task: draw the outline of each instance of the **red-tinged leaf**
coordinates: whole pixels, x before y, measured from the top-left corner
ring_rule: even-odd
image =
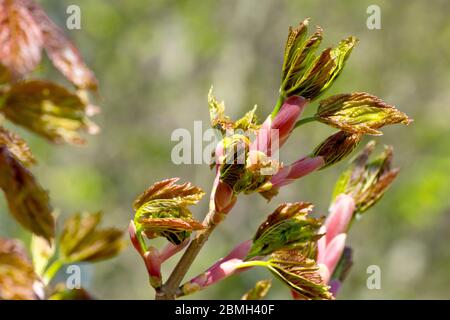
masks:
[[[10,212],[13,216],[21,225],[35,234],[43,237],[50,241],[54,236],[54,232],[55,224],[51,209],[47,192],[38,184],[31,172],[27,169],[10,153],[6,147],[2,146],[0,149],[0,186],[3,190],[7,200]]]
[[[29,11],[24,5],[23,0],[0,0],[0,63],[10,70],[13,75],[23,75],[34,70],[41,60],[41,49],[43,45],[43,35],[39,26]]]
[[[79,52],[72,42],[66,37],[61,29],[54,23],[50,19],[44,11],[33,0],[22,0],[26,5],[27,8],[34,19],[39,26],[43,37],[43,45],[50,59],[58,70],[78,88],[95,90],[97,87],[97,81],[92,71],[85,64]]]

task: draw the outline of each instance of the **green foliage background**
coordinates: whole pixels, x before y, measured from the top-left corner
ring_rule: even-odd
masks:
[[[102,113],[95,119],[102,128],[101,135],[89,137],[87,147],[53,146],[35,136],[18,130],[29,142],[39,161],[35,172],[42,184],[49,189],[54,206],[62,216],[81,210],[105,210],[105,224],[126,227],[133,214],[131,204],[137,195],[156,180],[176,176],[209,190],[213,176],[207,165],[174,166],[169,157],[175,142],[170,141],[171,132],[178,127],[193,130],[193,120],[203,120],[205,130],[209,120],[206,99],[210,85],[214,84],[217,97],[225,100],[229,115],[237,117],[256,103],[260,118],[264,118],[272,109],[277,97],[284,44],[288,26],[311,16],[311,26],[318,24],[325,29],[324,46],[331,46],[350,34],[360,39],[342,75],[328,94],[356,91],[367,91],[396,106],[416,120],[410,127],[398,126],[384,128],[384,136],[377,138],[380,152],[382,144],[392,144],[395,149],[395,164],[402,168],[399,178],[380,203],[353,226],[348,241],[355,251],[354,266],[338,298],[353,299],[450,298],[450,160],[450,23],[448,19],[450,4],[447,0],[423,1],[356,1],[223,0],[219,1],[157,0],[46,0],[41,2],[54,21],[65,27],[66,9],[69,4],[79,4],[82,15],[81,30],[66,31],[74,40],[100,81]],[[313,174],[282,190],[280,196],[268,204],[259,195],[243,196],[231,214],[207,244],[188,275],[196,275],[226,253],[237,243],[250,237],[267,214],[283,201],[306,200],[315,203],[317,215],[326,213],[334,183],[346,163],[342,163],[324,171]],[[121,256],[113,260],[83,267],[83,284],[98,298],[148,299],[153,297],[142,262],[130,246]],[[280,154],[283,161],[290,162],[309,151],[334,130],[318,123],[306,125],[296,132]],[[232,278],[191,297],[229,299],[240,297],[257,280],[271,276],[263,270],[254,270]],[[3,197],[1,202],[0,235],[20,236],[27,242],[29,236],[7,215]],[[381,7],[382,30],[370,30],[366,28],[367,6],[377,4]],[[368,265],[381,266],[382,290],[369,290],[366,286]],[[289,298],[288,290],[275,281],[268,298]],[[38,76],[61,77],[46,64],[36,72]],[[195,210],[195,215],[201,220],[207,208],[206,197]],[[167,274],[176,259],[172,259],[165,268]],[[311,105],[306,112],[312,114],[316,106]]]

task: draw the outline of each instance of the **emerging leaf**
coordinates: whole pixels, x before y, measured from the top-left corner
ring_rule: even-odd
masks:
[[[406,115],[398,110],[393,106],[387,104],[376,97],[366,93],[357,93],[336,95],[321,101],[317,112],[316,116],[319,121],[350,133],[355,133],[379,135],[383,134],[378,129],[386,125],[400,123],[409,124],[412,120]]]
[[[354,134],[343,131],[339,131],[329,137],[316,148],[313,153],[314,157],[322,156],[325,163],[321,169],[325,168],[334,164],[340,161],[349,155],[359,143],[362,137],[362,134]]]
[[[5,146],[9,151],[17,160],[21,161],[24,166],[30,166],[36,163],[36,160],[33,155],[30,149],[26,143],[21,137],[5,128],[0,126],[0,146]]]
[[[0,186],[3,190],[5,194],[10,212],[21,225],[35,234],[43,237],[49,241],[54,235],[54,222],[47,192],[38,184],[31,172],[22,165],[9,151],[5,146],[0,146]]]
[[[211,86],[208,96],[208,103],[212,129],[213,128],[217,129],[224,133],[228,130],[241,130],[244,132],[250,130],[256,131],[259,127],[257,118],[255,113],[256,113],[257,106],[255,105],[253,109],[246,113],[242,118],[235,121],[231,120],[228,116],[225,115],[225,108],[224,101],[220,102],[214,97],[213,93],[213,89]]]
[[[312,210],[312,204],[303,202],[297,202],[295,203],[286,203],[279,206],[260,226],[253,240],[253,244],[247,257],[247,259],[258,256],[265,256],[282,249],[290,249],[304,247],[310,242],[316,242],[322,235],[317,234],[323,219],[318,219],[307,217],[308,213]]]
[[[155,183],[136,199],[133,206],[136,211],[134,220],[138,233],[142,232],[149,238],[154,238],[160,236],[166,237],[169,241],[177,245],[181,243],[190,236],[191,231],[203,229],[203,224],[194,220],[188,206],[197,204],[205,193],[199,188],[188,183],[180,185],[174,184],[180,179],[176,178],[171,178]]]
[[[375,147],[375,141],[370,141],[364,149],[353,161],[349,169],[343,173],[336,184],[333,194],[335,198],[338,194],[345,193],[351,195],[355,200],[357,213],[362,213],[371,207],[383,196],[385,192],[392,183],[399,173],[399,169],[395,169],[391,168],[393,152],[392,147],[386,146],[384,152],[378,156],[375,160],[369,162],[369,157]]]
[[[66,221],[61,235],[59,240],[60,246],[60,258],[64,263],[81,262],[95,262],[111,258],[117,255],[125,246],[125,244],[122,238],[123,232],[115,228],[105,228],[101,229],[97,226],[101,223],[102,213],[100,212],[93,213],[85,212],[75,214]]]
[[[322,39],[322,29],[318,26],[315,33],[306,42],[307,27],[309,23],[309,19],[306,19],[296,27],[289,27],[288,37],[286,42],[282,72],[282,82],[288,82],[294,80],[296,73],[303,73],[304,69],[311,63],[311,58],[314,58],[314,53]]]
[[[262,300],[268,293],[270,289],[271,285],[271,280],[269,279],[267,280],[261,280],[256,283],[254,288],[251,289],[242,296],[241,300]]]
[[[329,48],[325,49],[318,58],[315,54],[323,38],[321,28],[317,27],[316,31],[307,41],[305,38],[307,31],[308,20],[304,20],[297,28],[290,28],[286,46],[282,71],[282,84],[280,90],[283,96],[288,97],[294,95],[302,96],[307,99],[314,100],[325,92],[334,82],[341,72],[345,63],[357,41],[353,36],[341,41],[335,49]]]
[[[92,134],[98,133],[98,127],[91,121],[87,118],[88,107],[79,96],[56,84],[50,82],[38,80],[31,80],[15,84],[5,92],[4,104],[0,111],[10,120],[17,124],[27,128],[55,143],[68,142],[78,144],[86,142],[79,134],[80,130]]]
[[[270,259],[266,261],[256,260],[244,262],[241,267],[261,266],[265,267],[275,275],[279,279],[297,293],[298,297],[306,300],[327,299],[333,299],[333,295],[329,292],[329,288],[323,281],[319,272],[319,267],[314,260],[307,257],[299,250],[281,250],[273,253]]]
[[[33,300],[38,298],[32,287],[38,279],[33,269],[33,266],[26,254],[25,248],[18,242],[14,240],[4,239],[0,238],[0,300]]]

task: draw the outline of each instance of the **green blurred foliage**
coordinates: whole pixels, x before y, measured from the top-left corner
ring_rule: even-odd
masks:
[[[35,171],[42,184],[49,189],[54,206],[62,216],[81,210],[104,210],[106,224],[125,228],[132,217],[131,203],[137,195],[156,180],[176,176],[209,190],[213,176],[207,165],[174,165],[170,159],[172,131],[177,128],[193,129],[193,121],[202,120],[206,129],[209,120],[206,99],[210,85],[214,84],[216,97],[225,101],[229,115],[237,117],[256,103],[261,120],[272,110],[277,98],[284,45],[288,27],[308,17],[312,18],[311,25],[319,24],[325,29],[324,46],[331,46],[351,34],[360,39],[340,78],[326,95],[355,91],[367,91],[396,106],[416,120],[410,127],[396,126],[383,129],[385,136],[375,138],[380,144],[393,144],[395,151],[394,164],[402,168],[400,176],[381,201],[353,226],[348,241],[355,251],[354,265],[339,297],[350,299],[450,298],[450,203],[448,195],[450,191],[450,92],[450,25],[448,18],[450,4],[447,0],[425,1],[356,1],[222,0],[218,1],[184,0],[94,0],[44,0],[42,4],[59,26],[65,26],[66,9],[69,4],[79,4],[82,15],[81,30],[65,30],[74,40],[99,79],[102,113],[95,119],[103,129],[100,135],[89,137],[86,147],[51,146],[37,137],[18,130],[29,142],[39,161]],[[196,275],[230,250],[232,245],[249,238],[267,215],[282,201],[312,201],[318,215],[326,213],[334,183],[346,164],[341,164],[311,175],[282,190],[279,197],[268,203],[259,195],[242,196],[233,212],[213,235],[187,276]],[[153,297],[141,258],[129,247],[119,258],[87,267],[88,290],[99,298],[148,299]],[[308,152],[333,130],[316,122],[300,128],[283,148],[281,158],[288,163]],[[238,298],[258,280],[270,277],[264,270],[255,270],[235,276],[196,295],[191,298]],[[28,235],[7,216],[3,198],[1,204],[0,231],[2,235],[18,236],[28,241]],[[381,30],[370,30],[366,27],[367,7],[375,3],[381,7]],[[366,285],[368,265],[379,265],[382,271],[381,290],[369,290]],[[267,298],[289,298],[288,290],[275,280]],[[58,78],[58,74],[45,64],[36,74]],[[198,219],[202,218],[207,208],[207,199],[194,209]],[[176,262],[176,256],[163,269],[166,276]],[[305,115],[314,113],[316,105],[310,105]]]

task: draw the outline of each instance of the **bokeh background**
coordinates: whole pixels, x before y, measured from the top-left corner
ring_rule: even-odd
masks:
[[[133,214],[131,204],[135,197],[152,183],[163,178],[177,176],[209,190],[213,176],[207,165],[176,165],[171,162],[171,134],[174,129],[185,128],[192,131],[194,120],[203,120],[205,130],[209,123],[206,97],[212,83],[217,97],[224,100],[231,117],[238,117],[255,104],[259,105],[258,114],[262,120],[271,111],[277,98],[283,50],[288,27],[308,17],[312,18],[311,25],[319,24],[325,29],[323,47],[337,44],[340,39],[352,34],[360,39],[343,73],[327,95],[355,91],[368,91],[397,106],[416,121],[408,127],[396,126],[384,128],[384,136],[376,137],[379,152],[385,143],[395,147],[395,164],[402,169],[400,176],[379,204],[368,212],[352,228],[348,242],[354,249],[354,266],[338,298],[350,299],[450,299],[450,293],[450,24],[450,4],[447,0],[424,1],[354,1],[223,0],[219,1],[155,0],[43,0],[42,5],[59,26],[65,26],[67,5],[80,5],[82,16],[81,30],[67,31],[99,79],[101,96],[98,102],[103,111],[95,120],[102,128],[101,134],[89,137],[86,147],[54,146],[22,130],[18,130],[29,142],[39,161],[35,173],[50,192],[53,204],[62,217],[77,211],[102,209],[105,213],[105,224],[125,229]],[[345,161],[329,169],[311,175],[283,189],[279,197],[269,204],[259,195],[243,196],[232,213],[213,235],[188,274],[193,277],[225,254],[237,243],[250,237],[267,214],[283,201],[313,201],[317,215],[326,214],[334,182],[347,163]],[[114,260],[83,267],[83,284],[99,299],[151,299],[155,293],[147,284],[147,276],[139,256],[130,247]],[[296,131],[281,153],[282,160],[289,162],[310,151],[334,130],[322,124],[311,123]],[[266,271],[257,269],[231,278],[190,298],[237,299],[258,280],[271,277]],[[9,216],[1,197],[0,231],[2,235],[19,237],[28,242],[28,235]],[[366,28],[367,6],[375,4],[381,7],[381,31]],[[369,290],[366,285],[368,265],[378,265],[381,269],[381,290]],[[288,290],[275,280],[268,299],[289,298]],[[60,79],[47,62],[37,74]],[[194,210],[197,218],[202,219],[208,205],[206,198]],[[178,259],[174,258],[164,267],[166,275]],[[315,105],[311,105],[305,114],[314,113]]]

